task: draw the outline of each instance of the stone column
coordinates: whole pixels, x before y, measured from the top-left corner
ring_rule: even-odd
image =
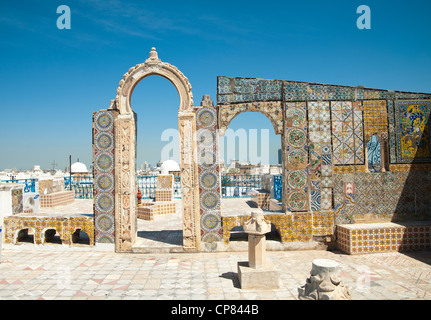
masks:
[[[249,262],[238,262],[238,277],[242,289],[274,289],[279,288],[279,272],[276,270],[271,262],[266,260],[266,239],[265,234],[271,231],[271,224],[264,217],[263,212],[255,211],[251,213],[251,218],[243,226],[245,232],[249,233],[248,242],[249,246],[248,251]]]
[[[311,276],[306,280],[306,284],[302,287],[298,288],[298,298],[301,300],[351,300],[351,295],[348,287],[345,287],[343,282],[338,279],[339,265],[336,261],[325,259],[317,259],[312,262]]]

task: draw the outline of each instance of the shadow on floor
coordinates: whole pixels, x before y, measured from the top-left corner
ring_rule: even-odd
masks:
[[[415,251],[401,252],[402,254],[414,259],[422,262],[426,264],[431,265],[431,251],[429,250],[425,250],[421,251]]]
[[[178,246],[182,246],[183,236],[183,231],[181,230],[162,230],[160,231],[138,231],[137,234],[138,238],[141,238],[154,241]]]
[[[238,277],[238,273],[232,272],[227,272],[220,275],[220,277],[227,279],[233,280],[232,281],[232,283],[234,287],[240,289],[240,283]]]

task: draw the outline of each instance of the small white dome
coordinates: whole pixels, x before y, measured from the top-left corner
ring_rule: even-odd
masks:
[[[165,160],[161,166],[161,172],[164,173],[173,172],[178,171],[176,172],[180,171],[180,168],[177,162],[173,160]]]
[[[71,165],[71,172],[74,173],[88,173],[88,171],[86,165],[80,162],[76,162]]]

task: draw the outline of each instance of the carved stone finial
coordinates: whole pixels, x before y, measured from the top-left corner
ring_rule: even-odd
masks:
[[[210,95],[204,95],[202,99],[202,101],[200,105],[206,107],[213,107],[214,105],[212,100],[211,99]]]
[[[149,64],[154,63],[158,63],[162,61],[158,58],[158,54],[155,47],[152,47],[152,48],[149,54],[149,58],[144,62]]]

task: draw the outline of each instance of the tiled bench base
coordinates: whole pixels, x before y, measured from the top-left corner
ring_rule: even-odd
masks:
[[[75,198],[75,194],[74,191],[60,191],[62,192],[57,192],[44,195],[45,194],[40,194],[40,206],[41,208],[46,207],[54,207],[56,206],[69,204],[74,202]]]
[[[176,212],[176,207],[175,202],[150,202],[148,203],[143,203],[143,205],[138,207],[137,215],[139,219],[147,220],[151,221],[154,220],[154,216],[157,215],[172,214]]]
[[[44,217],[13,216],[4,218],[5,236],[5,243],[9,243],[16,244],[18,240],[18,235],[21,230],[25,230],[31,228],[34,232],[34,244],[45,244],[45,231],[55,229],[60,236],[60,238],[63,244],[73,245],[72,236],[78,229],[86,233],[90,240],[90,245],[94,245],[94,221],[92,217]]]
[[[431,249],[431,222],[402,223],[393,223],[390,222],[386,223],[355,224],[341,225],[337,225],[336,230],[338,248],[343,251],[349,254],[356,254],[375,253],[422,250],[427,250]]]

